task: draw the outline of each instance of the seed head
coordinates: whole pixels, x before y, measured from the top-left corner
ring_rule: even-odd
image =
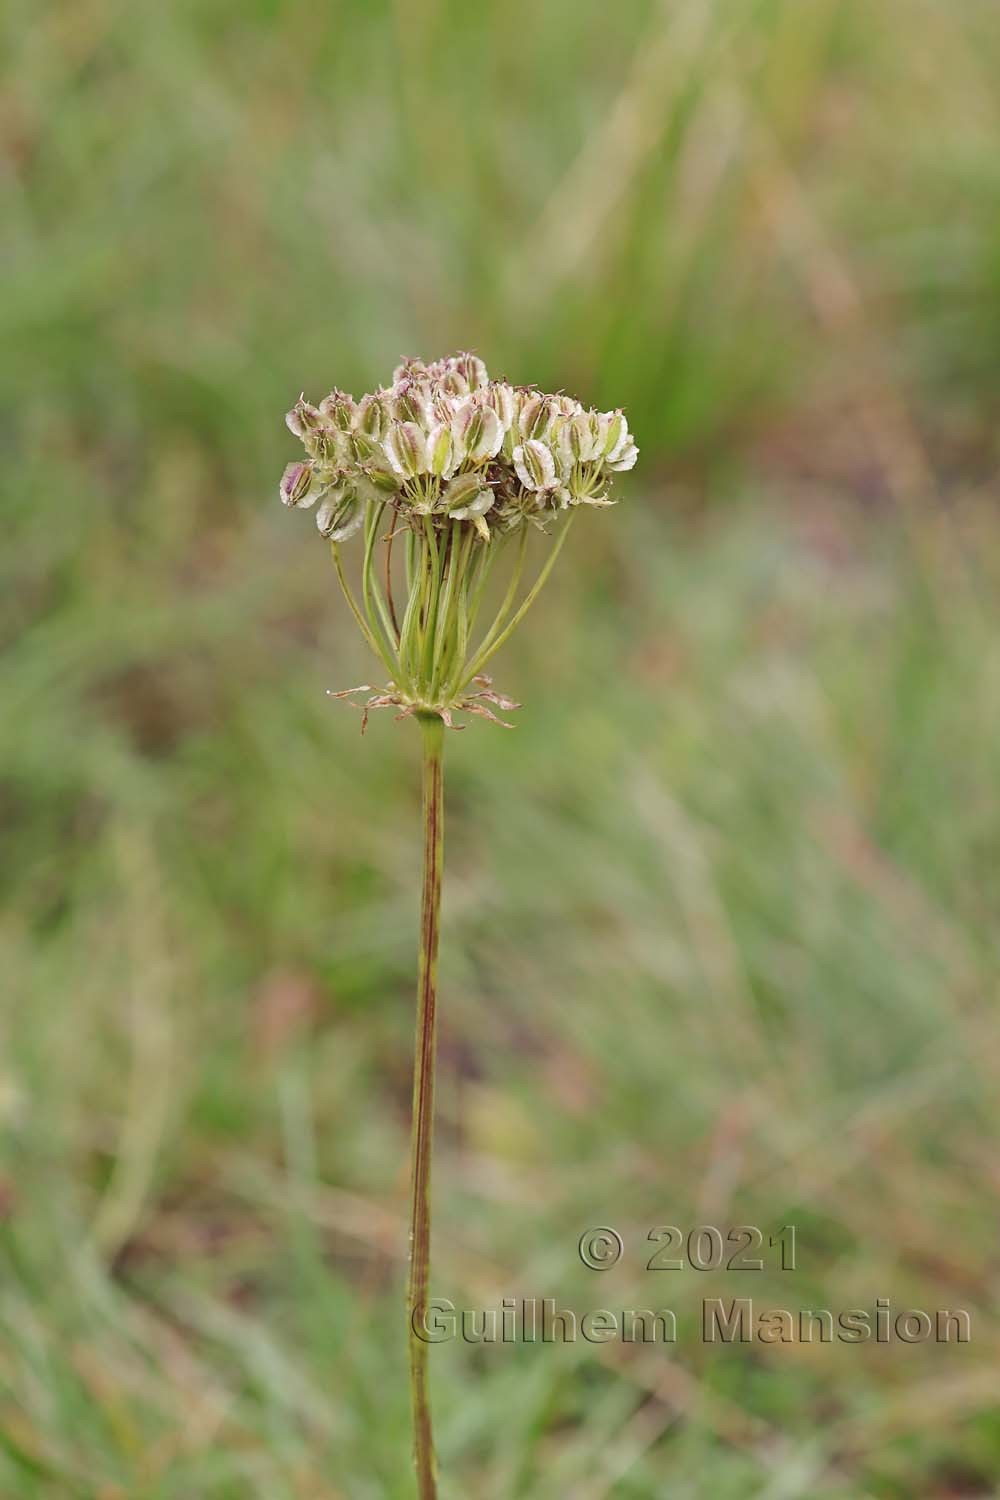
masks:
[[[305,441],[309,434],[324,427],[323,415],[318,408],[305,401],[302,395],[290,411],[286,415],[286,424],[292,434]]]
[[[516,393],[513,388],[504,382],[493,382],[485,388],[484,399],[496,414],[505,435],[513,425],[517,412]]]
[[[339,542],[354,534],[362,525],[364,517],[363,503],[355,490],[341,487],[328,492],[317,511],[316,522],[320,534],[332,541]]]
[[[457,465],[456,446],[450,425],[439,423],[428,433],[427,444],[430,473],[439,477],[450,478]]]
[[[449,725],[456,710],[495,720],[491,705],[509,710],[511,702],[493,691],[482,669],[534,596],[555,559],[572,509],[612,505],[608,492],[616,474],[633,468],[639,453],[622,412],[589,410],[571,397],[491,380],[483,363],[475,354],[464,353],[431,362],[407,358],[396,367],[391,385],[355,399],[336,388],[315,407],[300,396],[285,421],[304,446],[305,457],[286,466],[279,488],[283,504],[302,509],[316,504],[317,530],[333,544],[338,572],[359,627],[390,675],[389,688],[375,692],[364,709],[395,706],[405,715],[436,713]],[[488,628],[477,624],[477,613],[491,592],[484,588],[488,569],[504,552],[513,570],[497,617]],[[526,556],[527,526],[557,538],[531,589],[521,582]],[[359,602],[346,578],[337,545],[364,527]],[[409,531],[406,549],[392,553],[392,539],[400,529]],[[397,606],[392,587],[405,587],[409,597]],[[520,532],[519,547],[507,549],[507,538]]]
[[[392,417],[399,422],[408,422],[418,424],[426,424],[431,415],[429,394],[414,379],[404,379],[395,385],[390,395],[389,406]]]
[[[503,439],[503,431],[499,418],[492,405],[470,396],[463,400],[452,419],[452,431],[457,447],[465,459],[474,464],[479,464],[492,458],[499,452]]]
[[[535,491],[546,491],[556,487],[556,469],[553,454],[544,443],[536,439],[530,439],[514,449],[513,460],[517,475],[526,490]]]
[[[378,442],[384,434],[388,420],[383,397],[379,394],[366,394],[355,408],[353,422],[355,432]]]
[[[518,425],[521,436],[525,439],[544,439],[549,432],[553,422],[559,411],[556,399],[535,393],[527,397],[521,406]]]
[[[628,425],[621,410],[614,412],[599,413],[598,418],[598,428],[601,439],[600,452],[609,463],[617,460],[629,439]]]
[[[607,465],[613,472],[625,472],[630,470],[635,466],[638,456],[638,449],[633,439],[629,438],[621,450],[619,455],[615,461]]]
[[[357,411],[352,397],[335,388],[320,404],[319,410],[330,425],[342,432],[350,432]]]
[[[283,503],[300,509],[321,501],[322,529],[328,536],[361,526],[367,506],[391,504],[403,526],[432,524],[439,531],[455,522],[474,526],[476,539],[484,541],[529,525],[544,529],[558,512],[572,507],[608,505],[612,480],[635,465],[638,451],[622,412],[589,410],[571,397],[490,379],[482,360],[467,352],[430,362],[412,358],[399,362],[390,386],[365,395],[358,401],[336,388],[316,407],[300,396],[285,420],[305,448],[305,460],[287,467],[279,488]]]
[[[307,507],[316,501],[316,493],[313,487],[313,475],[312,466],[308,462],[296,461],[287,465],[283,473],[279,491],[282,502],[289,507]]]
[[[581,410],[563,419],[558,430],[558,439],[563,458],[568,465],[589,463],[599,455],[601,447],[601,435],[597,424],[588,413]]]
[[[393,469],[405,480],[423,473],[429,469],[427,439],[419,424],[412,420],[393,422],[383,444],[385,453]]]

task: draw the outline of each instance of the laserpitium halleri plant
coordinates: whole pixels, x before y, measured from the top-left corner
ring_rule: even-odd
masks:
[[[384,686],[349,689],[332,696],[365,693],[363,728],[371,709],[391,707],[418,720],[423,736],[424,857],[413,1099],[408,1317],[415,1460],[420,1500],[437,1495],[427,1381],[427,1345],[418,1335],[426,1320],[430,1242],[430,1183],[436,1031],[436,982],[443,849],[442,734],[460,711],[504,723],[495,713],[519,707],[494,689],[484,669],[529,609],[552,569],[577,507],[610,505],[609,486],[615,474],[633,468],[638,452],[622,413],[588,410],[571,398],[490,380],[482,361],[469,353],[428,363],[408,359],[396,369],[392,385],[356,400],[336,389],[316,406],[300,398],[285,420],[304,446],[306,458],[287,465],[279,489],[284,504],[301,509],[315,505],[318,530],[329,541],[339,582],[362,635],[388,675]],[[537,530],[551,545],[530,583],[525,578],[529,535]],[[360,574],[352,587],[341,552],[341,543],[360,532]]]

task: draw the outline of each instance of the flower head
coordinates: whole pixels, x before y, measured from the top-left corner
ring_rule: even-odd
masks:
[[[406,712],[437,712],[448,719],[456,706],[491,717],[482,699],[505,706],[492,692],[468,694],[487,661],[519,619],[551,567],[571,511],[581,505],[606,506],[614,476],[633,467],[639,453],[622,411],[591,410],[565,394],[553,395],[491,379],[481,359],[467,352],[430,362],[406,358],[396,367],[391,384],[357,400],[336,388],[315,407],[302,395],[285,418],[290,431],[303,442],[305,458],[287,465],[279,487],[284,505],[301,509],[315,504],[318,531],[333,544],[340,578],[364,635],[393,680],[376,705],[397,704]],[[499,616],[477,640],[473,632],[485,592],[486,563],[515,536],[520,540],[508,550],[514,575]],[[518,605],[518,587],[525,565],[527,536],[537,530],[549,534],[560,533],[535,585]],[[338,543],[364,529],[360,605],[351,593],[339,559]],[[408,533],[405,573],[391,549],[397,532]],[[398,611],[392,597],[394,575],[410,596]],[[379,546],[385,549],[380,570],[374,564]]]

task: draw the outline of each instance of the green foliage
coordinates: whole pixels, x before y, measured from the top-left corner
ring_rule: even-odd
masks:
[[[626,408],[644,455],[620,509],[576,529],[528,628],[493,663],[499,684],[527,704],[514,737],[480,724],[450,738],[435,1293],[472,1308],[527,1294],[588,1307],[674,1306],[678,1349],[442,1347],[432,1351],[443,1472],[456,1498],[986,1496],[996,1470],[993,1160],[997,1128],[998,534],[988,489],[1000,306],[995,7],[983,3],[718,0],[711,4],[287,3],[131,5],[101,0],[39,8],[9,4],[2,391],[13,455],[0,474],[6,534],[0,565],[1,906],[0,1492],[33,1500],[373,1500],[410,1494],[402,1288],[418,837],[416,729],[359,719],[324,696],[371,672],[322,548],[287,523],[273,491],[290,449],[281,416],[302,389],[367,388],[402,354],[475,347],[500,374]],[[644,1273],[648,1229],[664,1222],[799,1225],[799,1270],[749,1278],[765,1305],[969,1307],[970,1346],[706,1347],[695,1335],[700,1298],[739,1294],[731,1273]],[[622,1266],[602,1275],[581,1268],[575,1246],[587,1224],[615,1224],[627,1241]]]

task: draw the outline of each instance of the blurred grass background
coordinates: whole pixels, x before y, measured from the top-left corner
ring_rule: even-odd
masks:
[[[579,526],[553,585],[496,673],[527,705],[511,737],[481,726],[451,740],[434,1293],[473,1308],[528,1294],[585,1307],[675,1306],[683,1331],[677,1349],[440,1347],[433,1354],[445,1496],[491,1500],[953,1498],[1000,1494],[997,976],[1000,552],[995,483],[1000,274],[1000,14],[990,0],[618,0],[617,5],[441,0],[8,3],[5,11],[3,391],[6,433],[0,684],[2,883],[0,1494],[35,1500],[377,1500],[411,1493],[401,1301],[418,849],[416,732],[378,718],[362,743],[356,717],[323,696],[370,675],[309,522],[279,511],[276,479],[295,449],[280,420],[295,395],[383,381],[399,355],[474,347],[496,372],[627,408],[643,452],[620,507]],[[968,1346],[702,1346],[695,1309],[713,1294],[784,1306],[970,1308]],[[707,1222],[799,1226],[799,1271],[755,1276],[644,1273],[651,1226]],[[579,1232],[601,1222],[625,1234],[622,1266],[599,1277],[576,1262]]]

